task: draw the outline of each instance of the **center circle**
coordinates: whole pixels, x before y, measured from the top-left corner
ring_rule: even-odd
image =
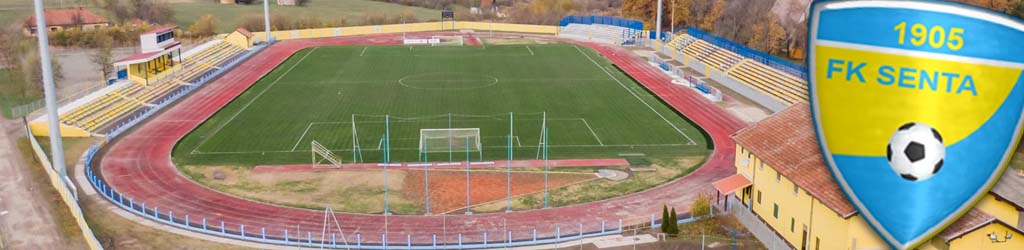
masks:
[[[431,90],[458,90],[482,88],[492,86],[497,84],[499,80],[495,77],[487,75],[471,73],[445,72],[437,72],[435,73],[429,73],[409,75],[398,80],[399,84],[406,87],[414,89]]]

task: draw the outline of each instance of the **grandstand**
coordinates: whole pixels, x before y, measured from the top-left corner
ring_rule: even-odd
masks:
[[[633,44],[643,35],[642,24],[635,20],[624,19],[608,17],[590,16],[568,16],[561,20],[559,36],[581,40],[586,40],[619,45]]]
[[[59,115],[62,124],[83,130],[93,135],[102,135],[101,131],[113,124],[121,118],[126,117],[143,109],[154,105],[159,100],[181,87],[194,83],[232,59],[241,55],[246,49],[222,40],[214,40],[203,46],[197,47],[198,51],[184,59],[180,65],[169,70],[169,74],[163,74],[158,78],[150,78],[148,86],[141,82],[131,82],[127,84],[109,86],[114,90],[90,100]],[[32,122],[45,122],[44,117],[40,117]]]
[[[684,33],[677,36],[666,44],[669,47],[684,54],[687,58],[694,59],[715,70],[723,73],[747,86],[767,95],[788,106],[800,102],[808,102],[807,82],[802,78],[755,60],[743,56],[738,53],[726,48],[716,46],[709,42]]]

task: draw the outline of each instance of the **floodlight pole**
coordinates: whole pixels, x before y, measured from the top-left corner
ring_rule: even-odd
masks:
[[[658,0],[657,8],[657,12],[655,13],[656,17],[656,28],[655,26],[656,35],[655,39],[659,42],[661,38],[660,33],[661,35],[662,17],[661,18],[662,10],[662,0]]]
[[[269,6],[269,0],[264,0],[263,3],[264,3],[265,35],[266,42],[269,43],[271,40],[271,29],[270,25]]]
[[[55,171],[58,172],[62,183],[66,178],[67,174],[66,169],[60,129],[60,124],[57,105],[51,60],[48,44],[48,31],[45,20],[44,7],[42,0],[33,0],[36,19],[36,32],[39,50],[43,81],[44,92],[48,123],[50,144],[52,156],[52,165]]]
[[[512,142],[514,134],[514,123],[513,121],[514,117],[511,111],[509,115],[510,119],[510,133],[508,139],[508,157],[506,167],[507,165],[507,207],[506,212],[511,212],[512,209],[511,204],[511,162],[513,159],[513,142]]]

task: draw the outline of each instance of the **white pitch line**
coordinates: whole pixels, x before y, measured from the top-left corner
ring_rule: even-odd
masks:
[[[595,132],[591,127],[585,118],[581,118],[581,119],[585,125],[600,145],[604,146],[603,142],[601,140]]]
[[[531,55],[535,55],[535,54],[529,46],[527,45],[528,46],[524,46],[527,48]]]
[[[668,119],[650,105],[645,101],[638,96],[634,91],[629,88],[617,78],[612,75],[608,70],[603,67],[592,58],[579,48],[579,46],[573,46],[597,67],[618,83],[618,84],[642,103],[655,113],[664,121],[668,124],[680,134],[684,136],[688,140],[691,145],[695,144],[695,141],[687,135],[679,128],[675,124],[671,123]]]
[[[308,132],[313,124],[312,122],[311,122],[296,142],[291,151],[295,151],[301,142],[304,137]]]
[[[222,129],[228,124],[232,122],[235,118],[249,107],[253,103],[257,100],[265,93],[270,89],[281,79],[289,73],[306,59],[312,53],[320,47],[315,47],[311,50],[285,71],[285,72],[280,75],[272,82],[247,103],[238,111],[233,115],[226,121],[220,125],[192,150],[191,154],[198,152],[198,148],[205,144],[208,140],[216,135]]]
[[[368,47],[364,47],[364,48],[360,54],[359,56],[361,57],[365,55],[363,54],[367,51]],[[411,50],[411,47],[410,48]]]

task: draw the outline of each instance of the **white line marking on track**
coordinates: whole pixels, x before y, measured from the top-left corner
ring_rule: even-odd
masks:
[[[694,145],[697,143],[687,135],[679,128],[674,124],[670,122],[667,118],[638,96],[633,90],[628,87],[606,69],[603,67],[581,49],[577,46],[573,46],[597,67],[605,73],[639,101],[646,106],[679,133],[685,137],[689,141],[688,145]]]
[[[238,111],[234,114],[226,121],[218,126],[215,130],[206,137],[194,148],[190,154],[194,154],[198,152],[198,148],[204,144],[211,138],[215,136],[222,129],[228,124],[232,122],[235,118],[249,107],[253,103],[257,100],[265,93],[270,89],[280,80],[289,73],[306,59],[312,53],[320,47],[315,47],[302,57],[294,64],[289,67],[285,72],[280,75],[272,82],[247,103]]]

